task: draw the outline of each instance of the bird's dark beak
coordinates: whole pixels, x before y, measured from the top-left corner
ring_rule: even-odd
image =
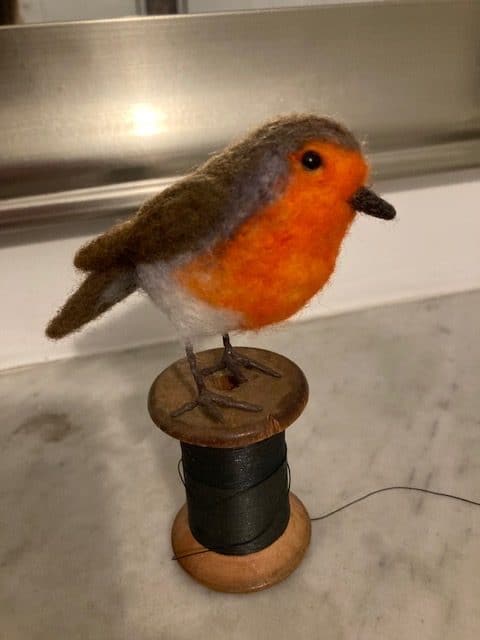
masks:
[[[396,212],[393,206],[378,196],[371,190],[365,187],[360,187],[349,202],[356,211],[365,213],[375,217],[387,220],[391,220],[396,217]]]

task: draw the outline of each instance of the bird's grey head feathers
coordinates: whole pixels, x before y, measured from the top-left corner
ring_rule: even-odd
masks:
[[[208,160],[198,171],[223,184],[226,196],[225,202],[230,214],[225,217],[224,230],[227,234],[237,226],[239,222],[278,197],[286,183],[289,170],[289,155],[313,140],[335,143],[347,149],[360,151],[360,145],[351,132],[342,125],[330,118],[311,115],[294,115],[277,118],[261,126],[242,139]]]
[[[294,115],[278,118],[267,123],[255,130],[244,140],[244,144],[263,145],[270,148],[276,147],[279,153],[291,153],[311,140],[315,140],[335,143],[347,149],[359,150],[360,146],[353,134],[345,127],[331,118],[312,115]]]

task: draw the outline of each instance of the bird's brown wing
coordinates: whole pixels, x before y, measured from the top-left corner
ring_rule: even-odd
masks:
[[[85,271],[102,271],[106,269],[127,267],[142,262],[151,262],[159,259],[168,260],[191,251],[196,251],[216,235],[225,223],[227,212],[227,198],[226,190],[218,180],[214,180],[206,176],[194,174],[170,187],[145,203],[133,218],[115,226],[80,249],[74,259],[75,266]]]

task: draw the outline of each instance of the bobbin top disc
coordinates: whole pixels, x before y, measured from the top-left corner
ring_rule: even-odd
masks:
[[[234,348],[240,353],[263,364],[281,374],[280,378],[270,376],[253,369],[242,369],[248,381],[235,387],[227,372],[219,372],[207,377],[207,386],[217,393],[264,407],[262,411],[256,413],[230,408],[221,408],[224,419],[223,423],[217,421],[201,408],[197,407],[176,418],[171,417],[171,412],[196,397],[196,390],[188,363],[185,358],[173,363],[157,377],[150,389],[148,407],[152,419],[157,426],[172,437],[187,443],[200,446],[224,448],[243,447],[268,438],[286,429],[302,413],[308,398],[308,386],[305,376],[299,367],[284,356],[265,350],[253,348]],[[223,354],[223,349],[211,349],[197,354],[199,366],[205,368],[216,364]]]

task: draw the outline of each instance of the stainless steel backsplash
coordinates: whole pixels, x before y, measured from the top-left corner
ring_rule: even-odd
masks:
[[[480,165],[480,1],[453,0],[441,2],[400,2],[228,14],[147,18],[0,28],[0,228],[69,220],[83,216],[120,216],[134,209],[141,201],[250,128],[277,114],[308,111],[329,114],[346,122],[367,144],[376,177],[394,177]]]

